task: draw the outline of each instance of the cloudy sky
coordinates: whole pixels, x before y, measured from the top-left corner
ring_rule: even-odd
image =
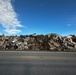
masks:
[[[56,33],[62,35],[76,34],[76,0],[0,0],[0,34],[10,34],[8,35],[16,34],[20,35],[21,34],[31,34],[35,33],[39,34],[43,34]]]

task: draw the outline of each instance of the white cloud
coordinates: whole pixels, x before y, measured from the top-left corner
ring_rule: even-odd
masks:
[[[68,27],[73,26],[71,24],[67,24]]]
[[[15,34],[21,32],[21,30],[15,29],[9,29],[11,30],[7,29],[5,31],[10,34]]]
[[[21,32],[21,30],[18,30],[17,27],[22,27],[22,26],[18,20],[16,12],[15,12],[13,7],[11,3],[11,0],[0,0],[0,21],[1,25],[5,28],[4,32],[5,31],[9,34],[15,34],[19,32]]]

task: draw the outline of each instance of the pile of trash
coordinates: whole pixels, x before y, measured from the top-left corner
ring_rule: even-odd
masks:
[[[76,51],[76,36],[74,35],[67,36],[63,36],[56,34],[55,34],[51,33],[53,34],[41,35],[27,35],[13,36],[6,36],[3,34],[4,35],[0,35],[0,50],[26,50],[24,51],[29,50],[42,51],[42,50],[45,51],[43,50],[50,51]]]

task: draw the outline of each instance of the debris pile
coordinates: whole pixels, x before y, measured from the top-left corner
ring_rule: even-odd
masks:
[[[76,36],[74,35],[66,36],[62,36],[57,34],[53,34],[41,35],[27,35],[13,36],[6,36],[3,34],[4,35],[0,35],[0,50],[26,50],[24,51],[29,50],[42,51],[42,50],[51,51],[76,51]]]

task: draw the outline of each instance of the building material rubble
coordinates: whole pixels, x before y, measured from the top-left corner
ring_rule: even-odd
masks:
[[[29,50],[30,50],[34,51],[32,50],[37,51],[76,51],[76,36],[74,35],[66,36],[62,36],[57,34],[53,34],[41,35],[29,35],[23,36],[25,35],[15,36],[6,36],[3,34],[4,35],[0,35],[0,50],[26,50],[24,51]]]

